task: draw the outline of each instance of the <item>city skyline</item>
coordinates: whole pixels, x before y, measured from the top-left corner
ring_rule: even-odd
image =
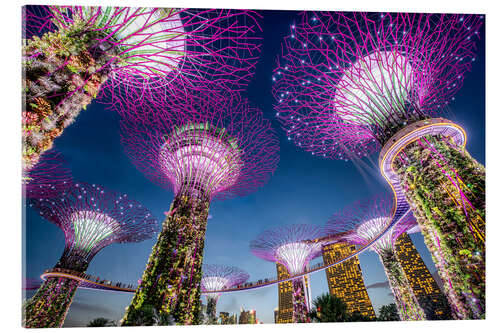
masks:
[[[250,274],[250,282],[274,276],[276,266],[253,257],[248,248],[249,241],[268,227],[295,223],[324,224],[333,211],[347,203],[362,197],[365,191],[375,193],[389,190],[379,174],[367,182],[361,177],[352,162],[324,160],[306,153],[286,141],[285,135],[273,118],[272,99],[270,95],[272,59],[279,51],[279,39],[286,34],[297,12],[281,11],[260,11],[264,16],[264,35],[262,57],[245,96],[262,109],[266,118],[272,121],[280,140],[281,160],[275,173],[264,187],[249,196],[213,202],[207,228],[204,262],[239,266]],[[125,155],[119,141],[118,116],[94,101],[79,117],[78,121],[72,125],[55,141],[55,145],[69,162],[75,179],[100,183],[114,190],[128,192],[153,211],[156,218],[163,221],[165,209],[174,195],[152,184],[135,169]],[[476,62],[450,107],[450,118],[463,126],[468,134],[467,150],[484,164],[484,111],[484,51],[484,37],[478,44],[479,50]],[[100,253],[89,267],[87,273],[116,281],[137,284],[154,241],[149,240],[142,243],[127,245],[127,249],[111,246]],[[36,278],[56,260],[64,245],[61,233],[27,208],[26,216],[27,230],[27,278]],[[133,295],[78,289],[65,326],[83,325],[101,313],[113,319],[120,319]],[[243,291],[225,295],[219,302],[217,312],[238,313],[238,308],[255,309],[264,323],[274,323],[274,309],[278,304],[276,286],[249,291]],[[387,289],[382,267],[373,253],[364,253],[359,257],[364,281],[376,312],[382,305],[394,302]],[[323,271],[310,275],[313,298],[329,291]],[[429,270],[434,273],[435,269],[420,234],[413,234],[411,237]]]

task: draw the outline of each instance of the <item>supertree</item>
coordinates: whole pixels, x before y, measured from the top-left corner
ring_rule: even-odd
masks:
[[[52,271],[63,273],[58,276],[48,277],[32,298],[25,303],[23,316],[23,326],[28,327],[61,327],[64,321],[78,286],[79,282],[69,277],[64,273],[75,274],[84,273],[93,257],[103,248],[114,243],[122,243],[139,242],[151,237],[159,229],[157,221],[148,210],[135,200],[129,199],[127,195],[115,193],[101,186],[88,184],[79,182],[72,185],[68,190],[53,198],[29,199],[30,206],[39,211],[40,216],[62,229],[65,236],[65,245],[64,252]]]
[[[40,158],[40,162],[29,171],[23,170],[22,182],[23,196],[26,198],[47,198],[56,196],[68,189],[72,185],[73,179],[71,172],[60,152],[52,150],[44,152]]]
[[[378,197],[362,200],[354,203],[337,212],[330,218],[325,227],[325,232],[329,234],[336,234],[341,230],[352,229],[350,233],[344,234],[343,238],[352,243],[360,245],[367,245],[387,229],[392,221],[393,203],[390,196],[378,196]],[[370,248],[377,253],[385,271],[392,292],[394,296],[401,320],[425,320],[425,314],[418,302],[395,251],[394,244],[396,240],[402,233],[411,228],[416,224],[414,217],[410,214],[384,233]]]
[[[248,280],[249,276],[245,271],[236,267],[213,264],[211,265],[204,265],[203,270],[203,275],[201,281],[201,290],[205,292],[210,291],[217,291],[235,286],[245,282]],[[216,316],[216,305],[221,293],[207,293],[205,295],[207,299],[207,315],[211,320],[215,320]]]
[[[466,72],[471,70],[483,17],[478,15],[379,13],[352,13],[304,12],[298,24],[292,25],[290,36],[285,38],[283,54],[273,75],[277,116],[287,132],[288,138],[313,154],[330,158],[359,161],[365,156],[381,148],[379,163],[382,174],[391,185],[400,203],[408,202],[421,228],[426,242],[441,277],[446,283],[446,293],[450,303],[455,303],[458,318],[479,318],[484,316],[485,270],[485,168],[465,151],[465,130],[445,118],[431,118],[448,108],[455,92],[460,88]]]
[[[123,325],[135,325],[136,315],[143,306],[152,306],[161,314],[172,315],[177,323],[195,324],[199,321],[201,269],[208,211],[211,199],[222,199],[236,195],[244,195],[263,185],[277,166],[279,146],[270,122],[264,119],[260,110],[250,106],[245,99],[208,99],[201,95],[191,93],[182,95],[157,94],[145,103],[126,105],[131,114],[147,114],[143,117],[121,119],[122,142],[128,155],[137,168],[153,182],[174,192],[174,199],[162,230],[154,247],[136,293],[123,318]]]
[[[289,225],[279,226],[261,233],[250,243],[251,252],[258,257],[266,260],[279,263],[285,266],[290,274],[293,276],[304,272],[308,263],[321,254],[322,246],[322,242],[305,242],[309,240],[317,239],[323,236],[323,230],[319,226],[304,224],[293,224]],[[304,278],[300,277],[292,280],[293,294],[293,314],[292,319],[294,323],[306,322],[309,320],[307,316],[308,310],[306,300]]]
[[[171,92],[187,88],[205,90],[208,84],[221,88],[239,90],[248,82],[253,72],[260,46],[260,16],[254,12],[242,10],[150,8],[69,6],[26,6],[23,11],[24,29],[23,66],[24,70],[23,89],[24,104],[22,120],[23,132],[23,166],[28,169],[37,163],[39,154],[51,147],[53,141],[99,93],[108,102],[118,99],[127,98],[130,90],[148,91],[157,87],[168,85]]]

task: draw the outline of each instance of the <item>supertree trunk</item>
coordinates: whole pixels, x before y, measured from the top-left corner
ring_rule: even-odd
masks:
[[[183,324],[199,324],[201,271],[203,256],[204,241],[209,208],[209,200],[196,198],[180,194],[174,198],[169,215],[165,221],[151,254],[140,284],[129,307],[128,307],[122,322],[123,326],[135,326],[139,319],[141,308],[152,306],[161,315],[172,315],[176,323]]]
[[[454,316],[461,319],[476,319],[484,317],[485,301],[485,169],[465,151],[443,137],[425,136],[405,147],[396,160],[395,167],[415,216],[422,230],[426,244],[431,251],[435,264],[444,283],[447,296],[454,309]]]
[[[27,328],[45,328],[62,327],[68,311],[80,282],[75,280],[63,277],[51,277],[46,280],[31,299],[26,302],[23,321],[23,325]]]
[[[452,315],[454,319],[463,319],[467,317],[467,310],[456,291],[452,285],[452,279],[449,273],[446,269],[446,264],[444,260],[445,256],[443,254],[436,231],[427,229],[425,231],[422,226],[421,231],[424,237],[425,242],[430,252],[438,273],[443,283],[443,289],[445,290],[445,294],[452,311]]]
[[[303,323],[308,322],[308,317],[307,315],[308,311],[306,303],[305,290],[304,282],[303,278],[299,278],[292,280],[293,294],[292,300],[293,302],[293,317],[292,319],[294,323]]]
[[[40,154],[51,148],[53,140],[60,135],[65,128],[72,123],[82,108],[85,109],[99,91],[101,85],[107,78],[112,66],[112,60],[116,53],[111,43],[104,42],[98,32],[88,32],[82,27],[76,25],[70,28],[44,34],[41,38],[35,37],[27,41],[23,49],[23,109],[22,120],[23,142],[23,158],[24,168],[31,169],[37,162]]]
[[[393,250],[381,250],[379,253],[379,257],[384,267],[385,272],[389,282],[392,293],[393,293],[401,320],[405,321],[416,320],[425,320],[425,314],[412,290],[408,280],[405,275],[402,267],[400,263],[397,259],[396,254]]]
[[[79,284],[76,280],[64,277],[49,277],[37,291],[35,295],[24,304],[24,311],[23,325],[27,328],[38,328],[61,327],[63,324]],[[72,271],[79,273],[84,273],[88,266],[88,261],[79,257],[71,257],[69,250],[65,249],[64,253],[54,268],[55,270],[59,268]]]

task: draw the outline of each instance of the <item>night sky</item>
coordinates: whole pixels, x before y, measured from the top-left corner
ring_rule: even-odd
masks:
[[[389,190],[381,176],[374,172],[363,178],[353,163],[319,158],[303,151],[289,142],[274,118],[271,75],[276,57],[281,51],[280,44],[298,13],[291,11],[261,11],[263,18],[263,41],[261,57],[255,75],[244,96],[261,109],[277,130],[280,141],[280,161],[278,167],[268,183],[250,195],[221,201],[212,201],[204,251],[204,263],[233,265],[248,271],[251,281],[276,276],[275,265],[251,255],[249,244],[260,232],[274,226],[298,223],[324,224],[335,211],[354,201]],[[173,193],[150,182],[131,163],[120,144],[119,127],[119,116],[95,101],[55,141],[55,146],[69,162],[75,180],[103,185],[115,191],[125,193],[149,208],[161,224],[173,198]],[[468,136],[467,149],[480,163],[485,163],[485,99],[484,32],[483,26],[477,59],[451,106],[449,112],[443,115],[465,128]],[[44,220],[34,210],[26,208],[25,277],[38,278],[43,271],[54,266],[64,249],[64,234],[59,228]],[[137,284],[156,239],[155,234],[152,239],[140,243],[111,245],[101,251],[90,264],[87,273],[114,281]],[[78,289],[64,326],[84,326],[97,316],[120,320],[134,294]],[[273,311],[278,305],[277,285],[265,288],[222,295],[217,306],[217,311],[239,312],[241,307],[256,310],[258,319],[266,323],[274,323]],[[382,265],[374,251],[360,255],[361,266],[370,297],[376,311],[380,306],[393,302]],[[312,298],[328,291],[325,273],[321,271],[311,276]],[[419,233],[410,235],[431,272],[435,272],[435,267]],[[33,291],[28,291],[26,296],[31,297]],[[376,154],[370,158],[376,162]]]

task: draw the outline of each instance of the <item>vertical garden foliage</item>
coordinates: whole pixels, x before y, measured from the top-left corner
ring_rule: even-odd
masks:
[[[393,293],[401,320],[425,320],[425,314],[423,310],[420,306],[412,290],[409,282],[405,275],[402,267],[396,256],[396,251],[385,249],[379,251],[379,257],[382,263],[392,291]]]
[[[53,140],[60,135],[64,129],[71,124],[82,108],[86,107],[97,94],[102,83],[106,80],[111,69],[111,64],[116,52],[111,43],[101,41],[103,36],[96,32],[86,32],[84,24],[76,24],[68,28],[62,29],[57,32],[48,32],[40,38],[36,36],[26,41],[23,50],[23,95],[24,99],[22,118],[23,146],[23,161],[25,168],[29,169],[37,163],[40,154],[51,148]]]
[[[294,323],[304,323],[308,321],[308,311],[305,296],[304,280],[303,277],[292,280],[293,292],[293,317],[292,319]]]
[[[51,277],[45,281],[33,297],[26,302],[24,312],[23,325],[27,328],[43,328],[60,327],[63,325],[65,318],[77,289],[79,282],[72,279],[61,277]]]
[[[24,306],[24,313],[23,324],[28,328],[36,328],[61,327],[63,324],[79,284],[79,282],[75,280],[63,277],[50,277],[43,283],[34,296],[27,301]],[[88,262],[78,257],[74,258],[68,255],[68,251],[65,250],[55,267],[73,271],[76,273],[84,273],[88,266]]]
[[[170,214],[165,221],[161,232],[149,258],[148,264],[142,276],[142,280],[122,321],[122,325],[127,326],[139,325],[141,309],[145,307],[153,306],[160,315],[171,315],[177,324],[199,324],[200,300],[200,285],[202,274],[201,268],[202,264],[204,243],[209,207],[209,199],[194,198],[183,194],[177,194],[171,206]]]
[[[448,138],[429,136],[417,140],[406,147],[395,162],[395,169],[399,176],[408,200],[421,227],[426,244],[430,250],[439,273],[444,282],[445,291],[454,311],[454,317],[461,319],[484,318],[485,303],[485,169],[464,150],[455,146]]]

